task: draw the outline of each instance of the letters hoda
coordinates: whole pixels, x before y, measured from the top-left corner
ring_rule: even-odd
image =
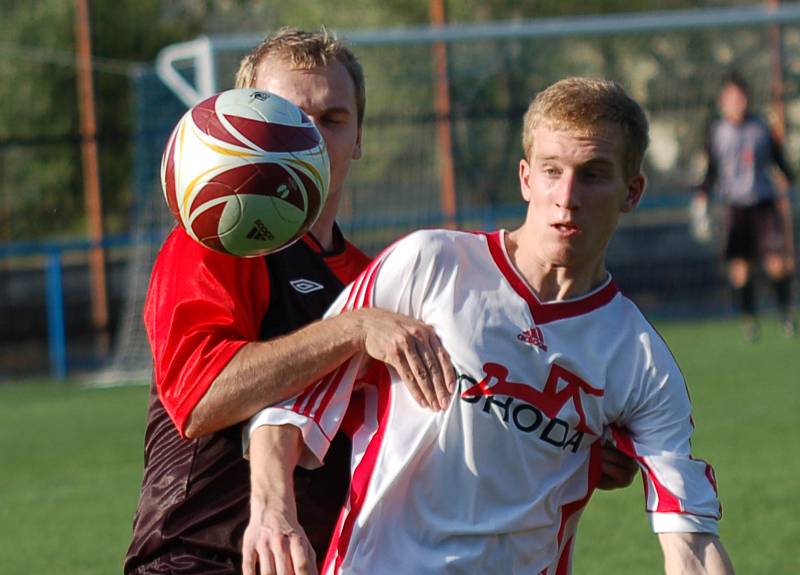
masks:
[[[593,387],[576,375],[557,364],[552,365],[544,388],[541,392],[527,384],[508,381],[508,369],[500,364],[488,362],[483,365],[484,377],[479,381],[467,374],[459,374],[459,384],[466,388],[461,394],[462,401],[474,404],[480,404],[483,412],[490,415],[492,411],[506,424],[514,427],[521,432],[535,434],[539,439],[557,447],[575,452],[579,449],[585,434],[595,435],[587,425],[581,395],[603,396],[603,390]],[[559,413],[570,400],[579,417],[576,425],[558,417]]]

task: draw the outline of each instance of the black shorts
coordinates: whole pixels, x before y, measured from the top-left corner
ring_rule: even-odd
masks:
[[[783,222],[775,201],[767,201],[748,207],[728,206],[726,216],[726,238],[724,253],[726,260],[737,259],[755,260],[770,255],[781,255],[785,253],[786,247],[786,241]]]
[[[181,546],[182,547],[172,547],[162,555],[147,562],[126,573],[126,575],[191,575],[200,574],[227,575],[242,575],[242,557],[233,557],[223,554],[219,554],[208,550]]]

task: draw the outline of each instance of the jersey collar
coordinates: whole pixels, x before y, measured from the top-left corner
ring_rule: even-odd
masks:
[[[490,253],[499,270],[516,293],[527,302],[534,320],[536,324],[543,324],[588,313],[605,305],[611,301],[619,291],[612,277],[609,275],[605,283],[591,292],[577,298],[562,301],[548,302],[541,302],[511,261],[505,246],[505,236],[506,230],[500,230],[486,234],[487,242]]]

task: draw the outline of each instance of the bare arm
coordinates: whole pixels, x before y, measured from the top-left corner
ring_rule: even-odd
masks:
[[[446,407],[455,384],[455,375],[448,355],[431,327],[417,320],[380,309],[369,308],[356,310],[315,322],[288,335],[262,342],[251,342],[242,347],[221,372],[189,416],[185,432],[188,437],[198,437],[246,420],[264,407],[292,397],[355,354],[362,351],[396,369],[414,397],[421,405],[438,409]]]
[[[243,575],[280,573],[288,575],[316,575],[315,554],[297,519],[293,480],[293,472],[300,456],[302,445],[300,430],[292,425],[274,426],[257,427],[250,439],[251,481],[251,506],[250,519],[243,538]]]
[[[659,533],[659,540],[664,555],[666,575],[733,575],[734,571],[731,561],[717,536],[705,533]]]

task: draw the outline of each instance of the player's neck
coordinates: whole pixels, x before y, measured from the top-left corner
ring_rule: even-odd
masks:
[[[526,281],[541,302],[561,301],[578,298],[591,292],[607,281],[609,274],[605,267],[605,259],[601,256],[595,261],[587,262],[576,265],[560,265],[547,260],[517,241],[519,237],[514,232],[506,235],[506,249],[512,264]]]
[[[526,276],[532,288],[541,302],[562,301],[581,297],[595,290],[608,280],[608,273],[604,268],[600,273],[589,276],[574,274],[572,269],[561,267],[553,267],[547,270],[543,267],[540,274],[531,274],[531,279]]]
[[[335,235],[334,232],[335,214],[330,215],[323,212],[309,231],[320,246],[323,252],[333,252],[336,247]]]

